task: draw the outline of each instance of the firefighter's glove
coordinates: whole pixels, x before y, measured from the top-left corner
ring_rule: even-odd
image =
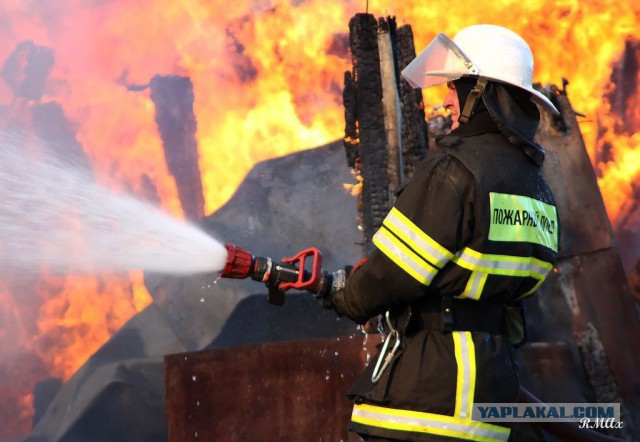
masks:
[[[326,282],[327,282],[315,296],[316,298],[322,301],[324,308],[329,309],[333,308],[333,295],[345,287],[348,274],[345,269],[341,269],[327,275]]]
[[[332,277],[331,292],[332,294],[340,290],[344,289],[347,279],[348,275],[347,270],[341,269],[333,272]]]

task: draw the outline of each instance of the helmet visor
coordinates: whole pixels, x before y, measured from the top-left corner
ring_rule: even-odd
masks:
[[[404,78],[415,88],[426,88],[458,79],[464,75],[478,75],[478,71],[473,64],[454,42],[441,32],[401,73]]]

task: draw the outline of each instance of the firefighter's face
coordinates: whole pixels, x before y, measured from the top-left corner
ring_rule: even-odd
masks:
[[[452,124],[451,130],[455,130],[459,125],[460,105],[458,97],[455,86],[453,82],[447,82],[448,92],[443,102],[443,106],[451,112]]]

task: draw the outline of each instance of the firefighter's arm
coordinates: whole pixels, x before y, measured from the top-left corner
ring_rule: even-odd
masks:
[[[375,248],[367,260],[354,270],[346,280],[344,288],[333,292],[323,300],[324,306],[361,323],[395,305],[403,303],[409,304],[428,293],[429,287],[439,272],[453,256],[470,234],[470,224],[473,217],[471,207],[474,197],[474,181],[469,172],[456,158],[442,155],[428,167],[418,171],[400,196],[373,240]]]

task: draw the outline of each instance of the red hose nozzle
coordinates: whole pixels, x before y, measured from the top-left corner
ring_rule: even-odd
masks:
[[[243,279],[252,275],[252,267],[253,255],[248,251],[229,243],[225,243],[225,247],[228,252],[226,263],[224,268],[220,274],[221,277],[239,279]]]

